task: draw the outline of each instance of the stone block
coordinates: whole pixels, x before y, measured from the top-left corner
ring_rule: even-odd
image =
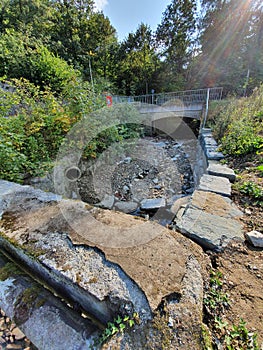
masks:
[[[156,210],[162,207],[164,207],[166,206],[166,202],[165,198],[155,198],[151,199],[146,199],[142,200],[141,205],[141,209],[144,210]]]
[[[227,178],[214,176],[212,175],[204,174],[201,178],[198,186],[198,190],[213,192],[224,196],[230,197],[231,195],[231,186],[230,182]]]
[[[224,177],[228,178],[231,182],[235,182],[236,178],[234,171],[225,165],[218,162],[219,161],[214,161],[210,160],[209,163],[207,170],[208,174],[211,175],[215,176]]]
[[[263,234],[258,231],[255,230],[247,233],[245,233],[245,237],[248,242],[255,247],[259,248],[263,248]]]

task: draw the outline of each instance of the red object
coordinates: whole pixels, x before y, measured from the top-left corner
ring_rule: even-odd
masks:
[[[108,107],[112,106],[112,96],[108,96],[110,95],[106,96],[106,100],[107,104]]]

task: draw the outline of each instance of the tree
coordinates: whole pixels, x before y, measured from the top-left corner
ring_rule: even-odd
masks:
[[[25,35],[29,35],[34,36],[41,39],[45,42],[48,38],[49,32],[52,25],[53,11],[50,0],[2,0],[0,6],[0,33],[4,33],[6,29],[12,29]]]
[[[163,70],[169,81],[173,81],[176,86],[176,81],[179,82],[179,86],[183,85],[184,77],[189,60],[194,39],[194,35],[196,28],[196,20],[195,16],[196,10],[196,0],[172,0],[171,4],[168,5],[165,11],[160,25],[158,25],[156,32],[156,43],[159,51],[164,61],[163,66]]]
[[[48,86],[52,89],[53,92],[61,92],[65,86],[72,80],[76,80],[79,73],[75,70],[63,60],[52,53],[40,42],[30,37],[26,37],[21,33],[10,29],[0,36],[0,76],[6,76],[8,79],[13,78],[23,78],[27,79],[31,82],[43,89]]]
[[[202,22],[201,45],[201,51],[195,66],[197,80],[202,85],[208,86],[223,85],[225,93],[232,92],[242,95],[252,91],[254,87],[258,85],[263,78],[262,62],[263,60],[263,49],[262,45],[263,27],[262,21],[263,17],[263,6],[260,0],[203,0],[203,6],[205,10],[204,16]]]
[[[154,88],[153,75],[157,68],[159,63],[157,56],[154,50],[152,31],[148,25],[141,23],[135,33],[130,33],[127,38],[122,42],[118,53],[119,61],[117,68],[118,72],[117,77],[117,85],[126,95],[141,94],[149,93],[149,87]]]

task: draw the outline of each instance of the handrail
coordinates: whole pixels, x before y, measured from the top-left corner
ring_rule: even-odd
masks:
[[[209,96],[209,100],[221,100],[222,96],[223,88],[221,87],[213,87],[215,88],[210,88],[190,90],[181,91],[173,92],[169,92],[154,94],[156,93],[142,95],[132,96],[121,96],[117,95],[113,96],[113,103],[134,102],[138,102],[150,104],[162,105],[167,102],[175,100],[178,100],[186,104],[189,103],[206,103],[208,94]]]

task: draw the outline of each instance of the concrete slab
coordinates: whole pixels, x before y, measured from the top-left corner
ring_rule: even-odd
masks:
[[[201,248],[178,233],[170,231],[156,223],[147,221],[119,212],[115,212],[92,207],[83,202],[70,200],[44,201],[38,200],[35,191],[22,186],[18,187],[9,183],[10,191],[6,194],[0,195],[0,199],[6,203],[0,223],[1,229],[0,246],[28,265],[31,270],[39,275],[55,290],[61,291],[88,312],[92,314],[102,322],[106,322],[119,314],[123,315],[137,310],[142,321],[151,318],[152,312],[157,309],[164,297],[170,294],[182,292],[182,279],[186,272],[186,265],[190,256],[194,255],[201,265],[203,255]],[[24,196],[17,196],[18,191],[23,192]]]

